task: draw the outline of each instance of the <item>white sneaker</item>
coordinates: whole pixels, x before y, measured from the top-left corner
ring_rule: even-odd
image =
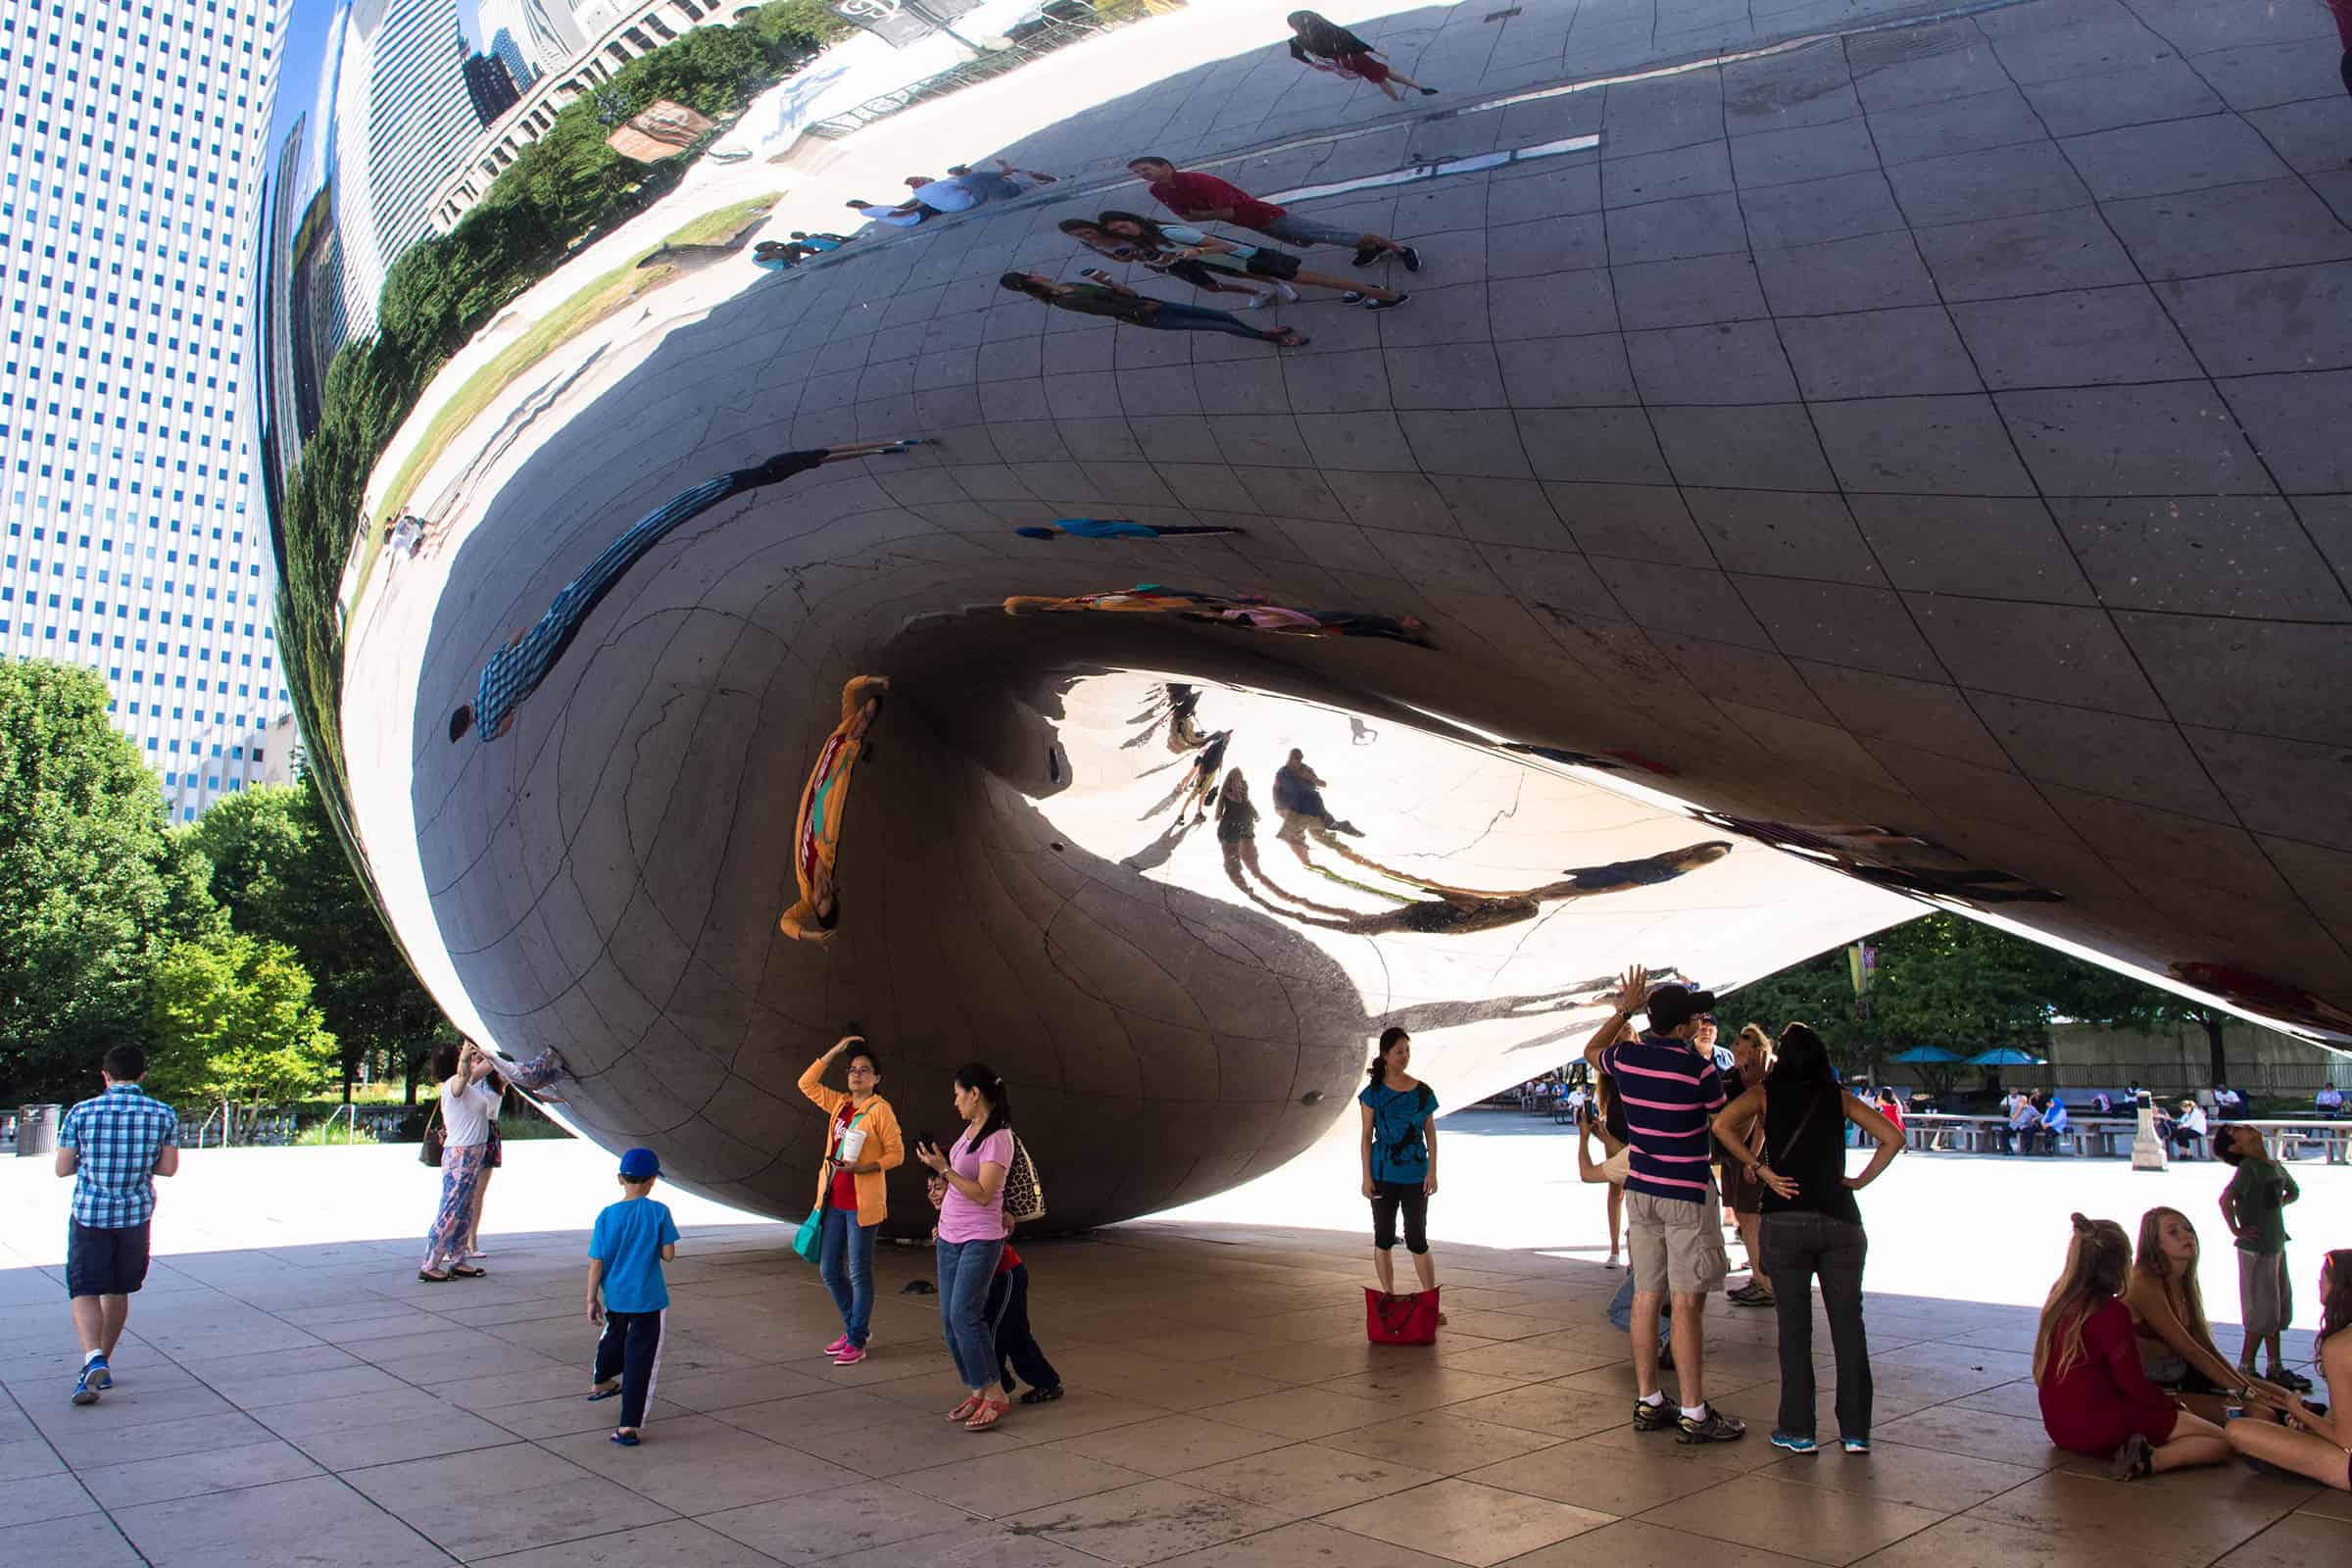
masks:
[[[1234,308],[1243,311],[1252,311],[1264,308],[1272,297],[1268,295],[1252,293],[1247,296],[1245,300]]]
[[[1276,281],[1275,287],[1279,293],[1280,297],[1290,304],[1299,302],[1300,296],[1295,287],[1285,282]]]

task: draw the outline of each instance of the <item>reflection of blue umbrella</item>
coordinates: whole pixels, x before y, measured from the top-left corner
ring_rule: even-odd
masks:
[[[2020,1065],[2044,1065],[2044,1059],[2016,1048],[1994,1048],[1981,1053],[1967,1059],[1967,1064],[1982,1067]]]
[[[1934,1063],[1944,1064],[1961,1062],[1962,1058],[1956,1054],[1943,1048],[1933,1046],[1921,1046],[1908,1049],[1889,1057],[1890,1061],[1902,1063]]]

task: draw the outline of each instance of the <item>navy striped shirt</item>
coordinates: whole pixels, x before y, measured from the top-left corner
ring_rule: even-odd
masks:
[[[1682,1201],[1703,1202],[1712,1188],[1710,1165],[1712,1157],[1711,1117],[1727,1103],[1721,1077],[1712,1059],[1682,1040],[1646,1034],[1638,1040],[1621,1042],[1602,1051],[1599,1066],[1611,1075],[1630,1134],[1631,1156],[1625,1190]]]

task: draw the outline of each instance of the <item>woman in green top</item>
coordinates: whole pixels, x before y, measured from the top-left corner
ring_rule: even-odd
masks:
[[[1376,285],[1355,283],[1348,280],[1303,270],[1298,258],[1273,247],[1255,246],[1211,235],[1197,227],[1180,223],[1164,223],[1125,211],[1104,211],[1097,220],[1101,229],[1111,236],[1148,245],[1160,251],[1216,265],[1229,261],[1238,262],[1246,272],[1286,283],[1302,283],[1339,289],[1346,304],[1363,304],[1367,310],[1382,311],[1403,304],[1410,296]]]
[[[1299,332],[1280,325],[1263,330],[1251,327],[1229,313],[1150,298],[1109,280],[1107,273],[1092,272],[1097,281],[1085,283],[1060,283],[1037,273],[1007,272],[1001,275],[1001,287],[1024,294],[1050,307],[1107,318],[1153,330],[1220,332],[1285,347],[1304,347],[1310,340]]]

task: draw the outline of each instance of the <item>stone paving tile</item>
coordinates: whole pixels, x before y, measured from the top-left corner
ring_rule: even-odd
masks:
[[[501,1448],[411,1460],[348,1471],[339,1480],[394,1517],[411,1521],[418,1533],[459,1558],[486,1556],[599,1535],[670,1517],[672,1510],[535,1446],[513,1445]],[[277,1489],[258,1489],[254,1492],[221,1494],[232,1497],[257,1496]],[[322,1486],[328,1483],[297,1482],[288,1486]]]

